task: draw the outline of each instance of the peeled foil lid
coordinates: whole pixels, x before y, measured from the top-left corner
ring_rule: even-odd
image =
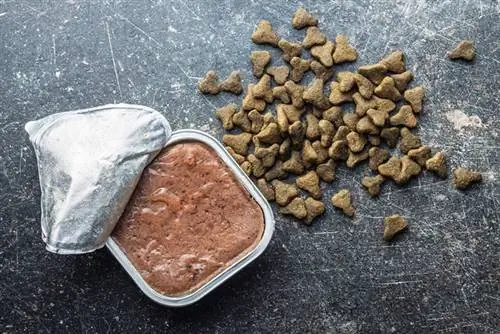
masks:
[[[150,108],[137,105],[117,104],[54,114],[36,121],[28,122],[25,127],[36,154],[41,188],[41,217],[42,237],[49,251],[64,254],[74,254],[90,252],[103,247],[125,208],[145,167],[149,164],[165,145],[171,134],[171,129],[167,120],[158,112]]]

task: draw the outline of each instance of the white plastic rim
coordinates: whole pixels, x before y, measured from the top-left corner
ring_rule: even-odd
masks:
[[[227,280],[262,254],[270,242],[274,229],[275,222],[271,208],[268,202],[259,190],[225,149],[223,145],[213,137],[201,131],[185,129],[173,132],[165,147],[181,142],[188,141],[196,141],[204,143],[213,149],[221,159],[232,171],[234,176],[249,193],[262,209],[264,220],[264,228],[262,236],[257,246],[243,257],[219,273],[206,283],[196,290],[180,296],[170,296],[164,295],[156,291],[147,283],[122,250],[111,237],[108,238],[106,246],[124,268],[138,286],[149,298],[158,303],[166,306],[175,307],[187,306],[196,302]]]

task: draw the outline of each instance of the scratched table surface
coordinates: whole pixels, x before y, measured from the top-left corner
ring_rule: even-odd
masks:
[[[499,5],[497,1],[328,1],[307,1],[303,4],[320,18],[320,26],[331,39],[338,33],[347,35],[360,53],[358,64],[374,63],[391,50],[405,50],[408,67],[416,74],[415,83],[426,87],[426,102],[417,130],[424,142],[447,153],[450,167],[461,165],[484,172],[485,182],[461,193],[452,187],[451,182],[425,173],[402,188],[387,183],[379,200],[370,198],[359,183],[365,168],[338,168],[337,180],[324,188],[325,199],[342,186],[352,190],[357,213],[353,220],[345,217],[328,205],[326,214],[309,227],[276,214],[276,232],[267,250],[259,259],[193,307],[170,309],[157,305],[144,296],[106,249],[79,256],[57,256],[46,251],[40,236],[40,194],[34,152],[22,127],[27,122],[53,113],[117,102],[144,104],[163,112],[174,129],[197,128],[221,138],[221,127],[214,115],[214,108],[242,98],[227,94],[205,98],[196,91],[195,84],[208,69],[215,69],[222,77],[239,68],[245,84],[252,82],[248,56],[252,50],[273,48],[254,46],[249,38],[259,19],[269,19],[282,37],[301,41],[304,32],[290,29],[290,16],[300,4],[282,1],[224,1],[204,2],[180,0],[166,1],[0,1],[0,8],[0,333],[85,333],[110,332],[233,333],[255,332],[270,333],[426,333],[492,333],[500,329],[499,138]],[[384,215],[401,214],[409,220],[409,230],[390,245],[381,240]],[[449,61],[445,52],[466,37],[476,41],[478,57],[473,63]],[[272,49],[275,65],[280,63],[278,53]]]

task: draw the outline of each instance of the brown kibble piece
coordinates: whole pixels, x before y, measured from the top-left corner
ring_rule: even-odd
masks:
[[[346,71],[342,72],[337,73],[337,80],[339,84],[339,90],[346,93],[352,90],[354,86],[355,82],[355,73]]]
[[[292,102],[293,105],[297,108],[302,108],[304,105],[303,95],[304,91],[304,87],[293,82],[293,81],[289,80],[284,85]]]
[[[395,87],[401,92],[403,92],[406,88],[408,84],[413,78],[413,73],[409,70],[399,74],[395,74],[391,75],[391,77],[394,81]]]
[[[300,57],[300,56],[302,52],[302,48],[301,44],[297,43],[293,43],[288,41],[284,39],[281,39],[278,44],[279,47],[282,51],[282,57],[286,62],[290,62],[292,58],[296,57]]]
[[[366,138],[358,133],[353,131],[348,134],[346,138],[349,149],[354,153],[361,152],[365,146],[367,142]]]
[[[266,126],[257,134],[255,136],[259,141],[266,144],[270,144],[279,143],[282,141],[279,128],[277,123],[271,123]]]
[[[387,70],[388,69],[386,65],[379,63],[377,64],[365,65],[358,68],[358,73],[365,77],[375,84],[377,85],[381,83],[386,74]]]
[[[232,93],[238,95],[243,91],[243,87],[241,83],[241,77],[239,72],[238,71],[234,71],[230,73],[230,75],[225,80],[221,82],[220,87],[220,91],[223,91]]]
[[[285,171],[282,170],[282,165],[281,161],[277,160],[275,165],[271,168],[265,173],[264,178],[268,181],[285,177],[287,175]]]
[[[273,122],[276,122],[276,120],[274,116],[271,112],[268,112],[263,115],[263,126],[267,126],[269,124]]]
[[[399,139],[400,133],[400,132],[399,128],[395,127],[389,127],[391,128],[386,128],[382,129],[380,136],[383,140],[384,139],[388,146],[392,148],[396,147],[397,144]]]
[[[438,152],[431,158],[426,161],[426,169],[430,171],[435,173],[442,178],[446,178],[447,176],[446,156],[445,156],[444,152]]]
[[[401,159],[401,173],[396,181],[399,184],[403,184],[409,181],[409,180],[412,176],[416,176],[420,174],[421,173],[421,169],[420,165],[413,161],[412,159],[405,155]]]
[[[292,174],[299,175],[303,174],[304,170],[304,165],[301,158],[300,153],[301,152],[296,151],[292,151],[292,152],[289,159],[285,161],[282,165],[282,169],[287,172]]]
[[[304,202],[305,202],[306,212],[307,210],[307,215],[305,219],[305,223],[309,225],[317,217],[323,214],[325,210],[325,206],[323,202],[316,200],[312,197],[308,197]]]
[[[256,110],[254,109],[248,113],[248,119],[250,120],[251,124],[251,132],[255,134],[260,132],[264,124],[263,116]]]
[[[369,149],[369,166],[372,171],[377,171],[379,166],[390,158],[390,152],[385,149],[377,147],[373,147]]]
[[[367,159],[368,159],[369,155],[367,150],[364,150],[364,151],[356,153],[356,152],[349,151],[348,157],[346,161],[346,166],[349,168],[353,168],[363,161]]]
[[[381,140],[379,136],[369,135],[368,136],[368,141],[371,145],[375,146],[379,146],[381,144]]]
[[[314,26],[313,27],[309,27],[307,30],[306,35],[302,43],[302,46],[307,49],[309,49],[314,46],[317,45],[323,45],[327,40],[325,35],[321,32],[319,28],[318,28]]]
[[[368,116],[364,116],[357,122],[356,127],[357,132],[361,134],[376,135],[379,133],[379,130]]]
[[[314,60],[312,61],[311,62],[310,67],[314,74],[315,74],[316,78],[323,80],[324,82],[330,79],[333,75],[333,68],[328,68],[324,66],[319,62],[315,60]]]
[[[355,112],[360,116],[364,116],[369,109],[375,109],[387,112],[388,113],[395,109],[396,105],[393,101],[386,99],[382,99],[375,95],[370,99],[365,99],[358,91],[352,95],[354,102],[356,106]]]
[[[361,184],[367,189],[368,193],[372,196],[378,196],[380,193],[380,189],[382,184],[385,180],[385,178],[380,175],[375,175],[377,176],[367,176],[363,178]]]
[[[279,104],[276,109],[281,109],[286,116],[290,124],[301,120],[301,116],[303,112],[303,109],[299,109],[292,105],[286,104]]]
[[[462,167],[459,167],[453,171],[453,181],[456,188],[460,190],[463,190],[467,188],[474,183],[477,183],[482,181],[482,174]]]
[[[383,238],[385,241],[389,241],[393,239],[395,235],[399,234],[400,233],[408,227],[408,224],[406,220],[402,217],[398,215],[391,215],[393,216],[385,217],[384,220],[384,231]]]
[[[417,120],[412,110],[412,108],[408,105],[405,105],[401,106],[398,112],[392,116],[390,118],[390,124],[394,126],[398,125],[402,125],[409,128],[414,128],[417,124]]]
[[[324,95],[323,90],[324,83],[322,80],[315,78],[303,93],[303,100],[314,105],[316,107],[323,110],[329,108],[330,104],[327,97]]]
[[[291,215],[298,219],[303,219],[307,217],[307,211],[305,205],[305,203],[303,199],[299,197],[295,197],[289,204],[284,207],[280,208],[280,213],[284,214],[285,215]]]
[[[386,66],[388,71],[395,73],[401,73],[405,71],[404,56],[403,52],[401,51],[395,51],[390,54],[381,60],[380,63],[381,63]]]
[[[320,184],[320,180],[319,177],[315,171],[310,171],[305,174],[301,176],[296,179],[296,183],[299,188],[308,192],[313,198],[317,199],[321,198]]]
[[[288,133],[289,123],[287,116],[285,112],[285,109],[282,104],[278,104],[276,107],[277,119],[277,123],[282,134],[283,133]]]
[[[374,85],[367,78],[360,74],[355,73],[357,74],[354,74],[354,80],[358,88],[359,93],[363,98],[368,99],[372,97],[374,90]]]
[[[269,44],[274,46],[278,46],[279,38],[275,31],[273,31],[272,27],[269,21],[265,20],[261,20],[258,24],[256,29],[253,33],[251,37],[252,41],[257,44]]]
[[[347,136],[351,131],[347,126],[343,125],[339,127],[338,127],[337,131],[333,139],[334,142],[338,140],[345,140]]]
[[[227,151],[238,164],[240,165],[245,161],[245,157],[242,155],[236,153],[232,147],[228,146],[225,147],[225,148]]]
[[[272,101],[271,78],[268,74],[264,74],[259,80],[253,87],[253,93],[254,97],[258,99],[263,99],[267,101],[265,102],[271,103]]]
[[[335,160],[329,159],[327,162],[320,164],[316,167],[316,172],[320,178],[324,181],[329,183],[332,182],[335,178],[335,171],[336,165],[334,161]]]
[[[273,87],[272,92],[274,99],[274,100],[278,99],[282,102],[287,104],[290,103],[290,98],[288,95],[286,88],[283,86],[275,86],[277,87]]]
[[[310,60],[306,60],[298,57],[293,57],[290,62],[292,69],[290,73],[290,79],[295,82],[299,83],[301,79],[302,80],[304,73],[307,72],[310,68]]]
[[[319,138],[320,134],[318,125],[319,121],[316,116],[310,113],[307,113],[305,117],[306,117],[307,128],[306,129],[306,136],[308,139],[313,140]]]
[[[240,166],[246,175],[251,176],[252,172],[252,164],[248,161],[244,161]]]
[[[279,158],[283,161],[287,159],[289,157],[291,149],[291,140],[290,138],[286,138],[280,145],[278,155],[279,153]]]
[[[421,146],[420,148],[414,149],[409,150],[407,154],[410,158],[417,162],[421,167],[425,167],[426,161],[431,158],[431,149],[427,146]]]
[[[411,131],[407,128],[402,128],[400,132],[401,139],[400,144],[400,151],[405,154],[409,152],[411,149],[415,149],[420,147],[421,145],[421,138],[411,133]]]
[[[355,215],[355,210],[352,204],[350,191],[346,189],[342,189],[334,195],[331,199],[333,206],[337,208],[342,210],[345,214],[351,217]]]
[[[292,21],[292,27],[296,29],[302,29],[309,26],[316,26],[318,22],[318,20],[313,16],[305,9],[301,7],[293,14]]]
[[[328,160],[329,157],[327,148],[326,148],[322,146],[320,141],[319,140],[315,140],[317,141],[312,142],[311,146],[312,146],[315,151],[316,151],[317,157],[315,164],[319,164],[323,163]]]
[[[224,129],[229,130],[233,128],[233,122],[232,120],[233,116],[237,111],[237,105],[235,104],[229,104],[227,105],[217,109],[216,111],[216,115],[220,120],[222,124]]]
[[[269,201],[274,201],[275,199],[275,194],[273,186],[267,182],[264,178],[261,178],[257,180],[257,186],[258,188],[266,199]]]
[[[392,77],[385,77],[377,87],[375,88],[374,92],[378,97],[389,99],[396,102],[397,101],[401,98],[401,95],[398,89],[396,88],[394,80]]]
[[[355,131],[356,131],[356,127],[358,122],[359,122],[360,118],[356,113],[345,113],[343,116],[343,122],[350,130]]]
[[[330,85],[330,90],[329,101],[334,105],[339,105],[347,102],[351,102],[352,100],[352,94],[348,92],[341,92],[339,83],[335,81],[332,81]]]
[[[283,66],[271,67],[267,70],[268,74],[272,76],[275,82],[279,85],[283,85],[287,80],[289,73],[289,67],[285,65],[281,65]]]
[[[211,70],[206,73],[205,77],[201,79],[197,86],[199,91],[204,94],[210,94],[214,95],[219,93],[220,91],[219,80],[217,75],[215,71]]]
[[[395,156],[392,156],[388,161],[378,166],[378,171],[381,175],[392,179],[397,182],[398,181],[401,174],[401,159]]]
[[[260,112],[264,111],[264,110],[266,106],[266,102],[263,100],[255,98],[253,91],[254,86],[253,84],[249,84],[248,86],[247,93],[242,102],[242,106],[243,110],[247,110],[249,111],[253,109],[255,109]]]
[[[335,160],[346,160],[348,156],[348,149],[346,140],[336,140],[329,149],[328,152],[330,157]]]
[[[262,161],[253,154],[249,154],[247,157],[247,160],[251,163],[252,167],[252,174],[256,177],[258,178],[263,176],[265,174],[266,170],[263,166]]]
[[[334,125],[330,122],[324,119],[323,119],[319,121],[318,126],[321,137],[321,145],[324,147],[330,147],[332,143],[333,138],[335,134],[335,129]]]
[[[329,121],[337,127],[339,127],[343,125],[343,112],[342,108],[337,106],[334,106],[322,112],[322,118]]]
[[[418,113],[420,113],[422,109],[423,99],[424,95],[424,91],[423,87],[419,86],[411,89],[406,90],[404,93],[404,99],[411,105],[413,112]]]
[[[304,162],[311,164],[315,164],[318,158],[318,155],[312,146],[311,142],[308,140],[304,140],[302,150],[302,158]]]
[[[271,60],[271,54],[267,51],[252,51],[250,57],[252,68],[253,75],[258,78],[260,78],[263,74],[266,67],[270,62]]]
[[[375,125],[380,127],[384,126],[386,121],[389,117],[388,113],[382,110],[373,109],[369,109],[366,113],[370,118]]]
[[[329,67],[333,66],[333,61],[332,54],[335,47],[334,43],[332,41],[328,41],[325,43],[326,44],[313,46],[310,50],[311,55],[315,58],[324,66]]]
[[[225,134],[223,137],[223,142],[226,146],[230,146],[237,154],[246,155],[249,143],[251,142],[252,138],[252,134],[244,132],[243,133],[234,135],[230,134]]]
[[[277,180],[273,180],[272,185],[274,186],[275,192],[275,199],[277,204],[281,206],[284,206],[288,204],[291,200],[299,195],[299,192],[296,186],[292,184],[285,183],[281,181]]]
[[[246,112],[242,110],[239,111],[233,115],[232,121],[234,125],[238,127],[244,132],[251,132],[251,121],[249,120],[247,112]]]
[[[296,121],[289,126],[288,131],[292,144],[293,148],[298,148],[302,147],[304,141],[305,133],[305,129],[306,131],[304,124],[300,121]]]
[[[254,153],[257,158],[261,159],[263,166],[263,167],[268,168],[274,165],[278,154],[280,145],[276,144],[274,144],[271,146],[266,148],[262,147],[256,147]]]
[[[473,60],[475,58],[476,52],[474,44],[475,43],[471,40],[463,40],[452,50],[448,52],[447,56],[451,59],[463,59],[469,61]]]
[[[333,60],[335,64],[346,62],[352,62],[357,60],[357,53],[355,49],[351,46],[347,37],[339,34],[336,38],[336,45],[335,50],[333,54]]]

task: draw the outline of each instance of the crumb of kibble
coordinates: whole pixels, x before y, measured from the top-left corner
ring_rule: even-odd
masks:
[[[252,68],[253,75],[259,78],[262,76],[267,65],[270,63],[271,59],[271,54],[267,51],[252,51],[250,57]]]
[[[290,98],[292,102],[292,105],[296,107],[297,108],[302,108],[304,105],[303,95],[304,91],[304,87],[293,82],[294,81],[288,80],[284,85]]]
[[[274,123],[270,123],[266,126],[257,134],[255,136],[259,141],[263,143],[268,144],[280,143],[282,139],[281,138],[280,131],[277,123],[272,122]]]
[[[264,166],[262,165],[262,161],[253,154],[249,154],[247,157],[247,160],[251,163],[252,167],[252,174],[256,177],[258,178],[263,176],[265,174],[266,170]]]
[[[336,165],[333,159],[329,159],[327,162],[320,164],[316,167],[316,171],[321,180],[322,180],[329,183],[333,181],[335,178],[335,171]]]
[[[274,201],[275,197],[275,194],[273,186],[267,182],[264,178],[261,178],[257,180],[257,184],[256,182],[258,188],[264,196],[268,201]]]
[[[229,146],[226,146],[225,148],[227,151],[237,163],[239,165],[241,165],[245,160],[245,156],[239,154],[235,152],[233,148]]]
[[[225,134],[223,137],[223,142],[226,146],[230,146],[237,154],[246,155],[248,148],[248,146],[252,139],[252,134],[244,132],[243,133],[232,135],[234,134]]]
[[[306,60],[299,57],[293,57],[290,62],[292,69],[290,73],[290,79],[295,82],[300,82],[306,72],[309,71],[310,67],[310,60]]]
[[[348,148],[349,146],[350,151],[355,152],[353,153],[361,152],[364,148],[367,142],[366,138],[362,135],[356,132],[352,131],[346,136],[346,137]]]
[[[328,41],[325,43],[326,44],[313,46],[310,50],[311,56],[315,58],[324,66],[329,67],[333,66],[333,61],[332,54],[335,47],[335,46],[332,41]]]
[[[375,89],[374,92],[378,97],[389,99],[396,102],[400,99],[401,99],[401,95],[398,89],[396,88],[394,80],[392,77],[385,77]]]
[[[242,109],[250,111],[250,110],[255,109],[259,111],[260,112],[264,111],[264,110],[266,106],[266,102],[263,100],[255,98],[254,94],[253,93],[253,89],[255,85],[251,84],[249,84],[247,89],[247,93],[242,102]]]
[[[352,94],[348,92],[344,92],[340,91],[340,85],[337,81],[332,81],[330,85],[330,90],[329,101],[334,105],[339,105],[347,102],[351,102],[353,100],[352,98]]]
[[[422,167],[425,167],[426,163],[427,160],[431,158],[431,151],[430,147],[424,145],[419,148],[415,149],[412,149],[408,151],[407,155],[416,162]]]
[[[240,110],[233,115],[232,120],[233,124],[239,128],[244,132],[251,132],[251,125],[252,125],[250,120],[248,117],[248,113],[243,110]]]
[[[457,59],[461,59],[469,61],[471,61],[475,58],[476,52],[474,44],[475,43],[471,40],[463,40],[452,50],[447,53],[448,57],[453,60]]]
[[[402,217],[398,215],[393,215],[384,218],[384,228],[383,239],[387,241],[389,241],[393,239],[395,235],[399,234],[400,233],[408,227],[408,224],[406,220]]]
[[[278,44],[279,47],[282,51],[282,57],[286,62],[290,62],[292,58],[296,57],[300,57],[302,52],[302,45],[298,43],[296,43],[290,42],[284,39],[281,39]]]
[[[352,204],[351,195],[350,191],[346,189],[341,190],[332,196],[331,201],[333,205],[333,206],[337,208],[342,210],[345,214],[351,217],[355,215],[355,210]]]
[[[200,81],[197,86],[199,91],[204,94],[210,94],[215,95],[219,93],[220,92],[220,88],[218,76],[216,72],[212,70],[211,70],[206,73],[206,74]]]
[[[310,66],[312,71],[315,75],[315,77],[324,81],[324,82],[330,79],[333,75],[333,68],[328,68],[324,66],[319,62],[315,60],[312,60]]]
[[[367,150],[364,150],[360,152],[355,152],[349,151],[347,160],[346,161],[346,166],[349,168],[353,168],[365,160],[368,159],[369,155]]]
[[[317,199],[321,198],[320,181],[319,177],[315,171],[310,171],[305,174],[301,176],[296,179],[296,184],[299,188],[308,192],[313,198]]]
[[[324,95],[323,91],[324,81],[316,78],[315,78],[308,87],[304,90],[303,95],[303,99],[305,102],[313,104],[316,107],[323,110],[329,108],[330,104],[327,97]]]
[[[368,193],[372,196],[378,196],[380,193],[381,186],[385,179],[384,177],[380,175],[375,175],[377,176],[365,176],[362,180],[361,184],[367,189]]]
[[[256,147],[254,153],[256,157],[262,160],[262,163],[265,168],[268,168],[274,165],[278,154],[280,145],[276,144],[274,144],[269,147]]]
[[[281,65],[283,66],[271,67],[267,69],[267,73],[272,76],[275,82],[279,85],[283,85],[288,79],[289,71],[289,67],[285,65]]]
[[[302,46],[307,49],[309,49],[314,46],[317,45],[323,45],[327,40],[326,35],[321,32],[320,29],[315,26],[313,26],[308,28],[304,39],[302,43]]]
[[[406,88],[408,84],[413,78],[413,73],[409,70],[399,74],[394,74],[390,77],[394,80],[395,86],[400,92],[403,92]]]
[[[447,176],[446,156],[445,155],[443,151],[437,153],[432,157],[426,161],[426,169],[430,171],[435,173],[442,178],[446,178]]]
[[[272,26],[270,22],[266,20],[261,20],[258,24],[256,29],[253,33],[251,37],[252,41],[257,44],[269,44],[274,46],[278,46],[279,38],[276,32],[272,30]]]
[[[377,85],[381,83],[385,76],[387,71],[387,67],[383,64],[379,63],[377,64],[365,65],[358,68],[358,73],[365,77],[375,84]]]
[[[296,29],[302,29],[306,27],[312,26],[316,26],[318,24],[318,20],[305,9],[301,7],[293,14],[292,21],[292,27]]]
[[[422,86],[418,86],[411,89],[406,90],[404,93],[404,99],[411,105],[413,112],[418,113],[420,113],[422,109],[424,94],[424,90]]]
[[[333,60],[335,64],[346,62],[352,62],[356,61],[358,56],[355,48],[351,46],[347,37],[339,34],[336,38],[336,43],[335,50],[333,53]]]
[[[389,117],[388,113],[386,111],[375,109],[368,109],[366,113],[368,117],[372,120],[373,124],[379,127],[383,127]]]
[[[236,104],[229,104],[227,105],[217,109],[216,111],[216,115],[220,120],[225,130],[229,130],[233,128],[233,123],[232,119],[234,114],[238,111],[238,108]]]
[[[347,141],[343,139],[344,140],[335,140],[332,144],[328,151],[330,157],[335,160],[346,160],[348,156],[348,150]]]
[[[282,169],[287,172],[295,175],[299,175],[303,174],[305,169],[304,164],[302,160],[300,152],[296,151],[292,151],[288,160],[284,161],[282,165]]]
[[[324,203],[311,197],[307,197],[305,201],[305,205],[307,213],[307,215],[305,219],[305,223],[309,225],[317,217],[323,214],[325,210],[325,206]]]
[[[397,73],[401,73],[405,71],[404,56],[403,52],[401,51],[394,51],[381,60],[380,63],[386,66],[388,71],[390,72]]]
[[[402,105],[397,113],[390,117],[390,124],[394,126],[401,125],[402,125],[408,128],[414,128],[417,124],[417,120],[413,112],[411,107],[408,105]]]
[[[385,149],[377,147],[373,147],[369,149],[369,168],[373,171],[377,171],[379,166],[390,158],[390,152]]]
[[[372,135],[377,135],[379,134],[379,130],[375,124],[374,124],[369,116],[362,116],[364,117],[360,118],[356,125],[356,131],[361,134]]]
[[[388,146],[392,148],[396,147],[397,144],[399,139],[400,133],[400,131],[398,127],[389,127],[391,128],[386,128],[382,129],[380,136],[383,140],[384,139]]]
[[[284,206],[288,204],[291,200],[299,195],[299,193],[298,189],[295,185],[286,183],[278,180],[274,180],[273,179],[272,184],[275,190],[275,199],[277,204],[281,206]]]
[[[400,151],[405,154],[409,152],[409,150],[418,148],[422,145],[420,137],[417,136],[411,133],[411,132],[408,128],[404,127],[400,130],[401,141],[400,139]]]
[[[220,91],[223,91],[232,93],[238,95],[242,93],[243,89],[243,87],[241,83],[241,77],[239,71],[234,71],[230,73],[230,75],[225,80],[221,82],[219,87]]]
[[[284,214],[285,215],[291,215],[298,219],[303,219],[307,217],[307,212],[304,200],[300,197],[295,197],[290,203],[280,209],[280,213]]]
[[[456,188],[460,190],[463,190],[475,183],[481,182],[483,179],[482,174],[462,167],[457,167],[453,172],[453,182]]]

